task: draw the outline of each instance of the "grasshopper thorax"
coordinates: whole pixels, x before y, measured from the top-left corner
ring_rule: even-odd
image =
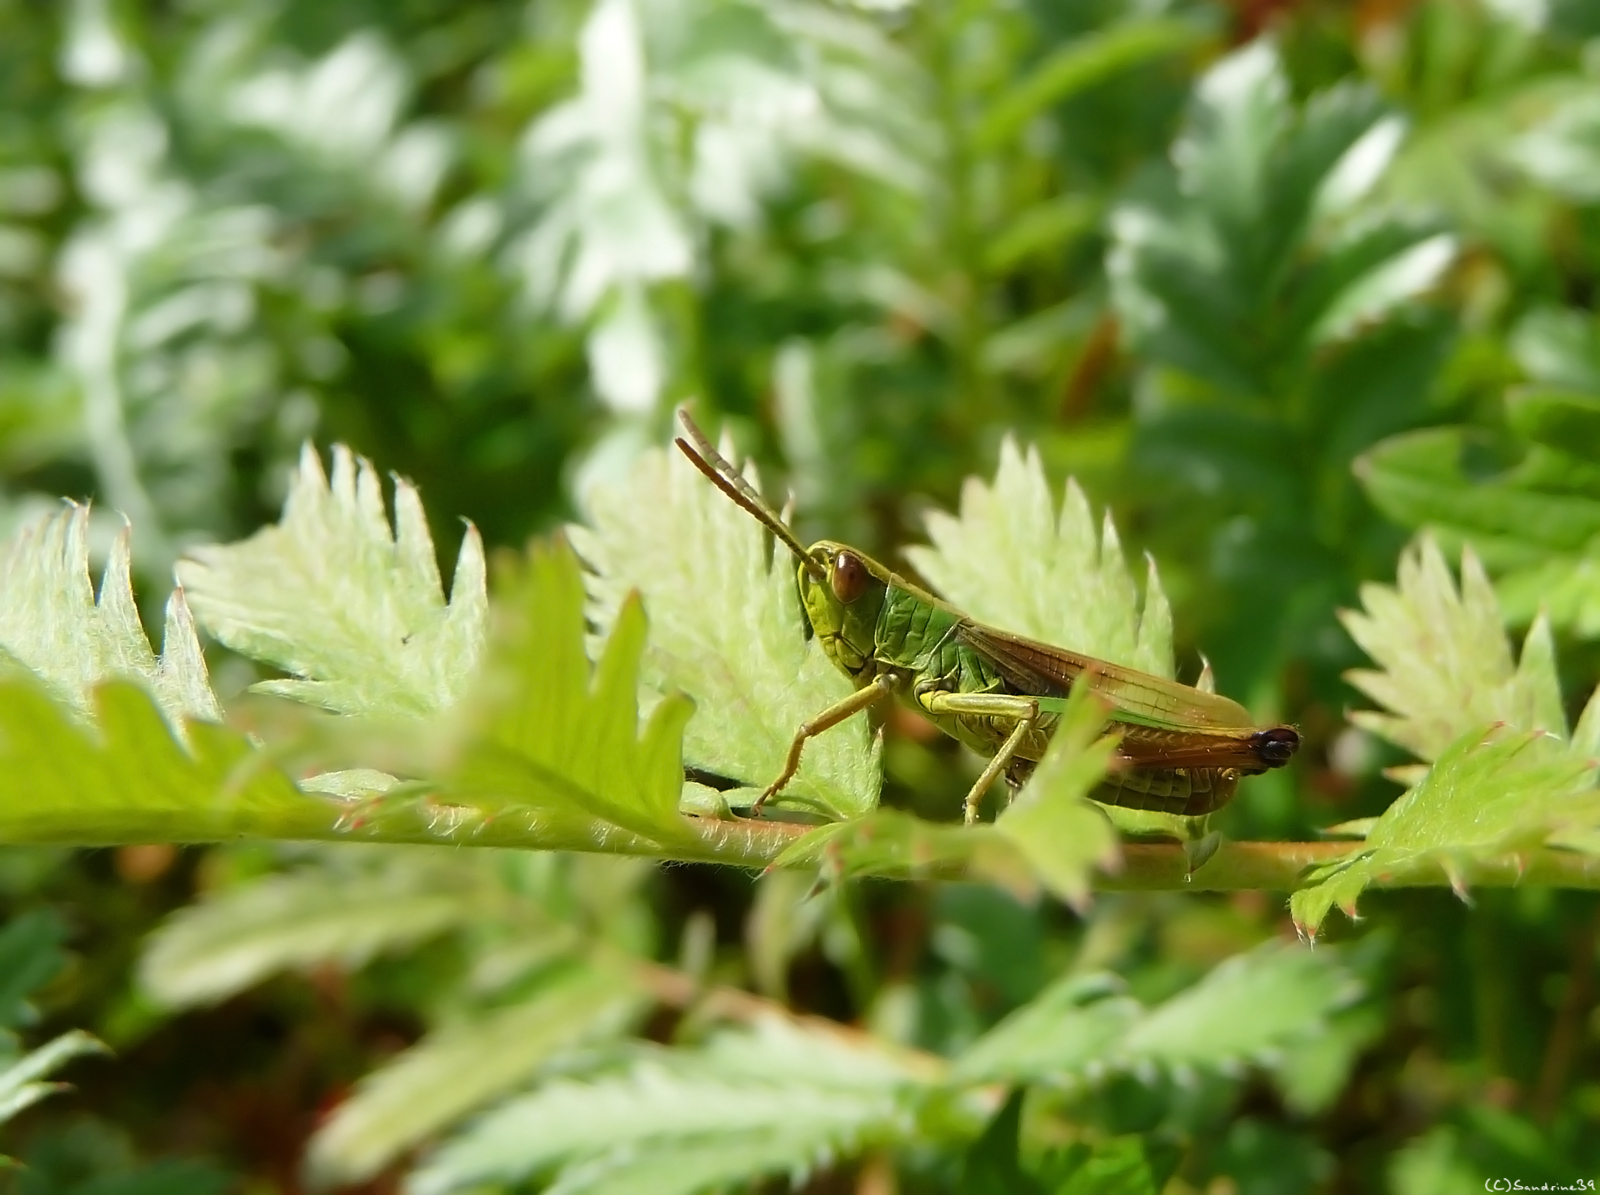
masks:
[[[807,550],[808,560],[797,569],[800,596],[805,615],[826,654],[843,672],[864,683],[874,675],[875,633],[888,582],[887,570],[856,550],[834,541],[818,541]]]

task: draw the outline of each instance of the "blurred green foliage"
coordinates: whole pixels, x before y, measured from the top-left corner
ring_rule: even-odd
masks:
[[[1188,678],[1203,648],[1225,692],[1301,726],[1308,744],[1294,768],[1252,781],[1218,822],[1234,837],[1293,837],[1382,811],[1397,791],[1378,772],[1400,758],[1342,719],[1359,653],[1336,619],[1364,581],[1388,581],[1413,529],[1476,549],[1517,627],[1547,610],[1573,715],[1600,673],[1600,17],[1586,0],[824,4],[688,0],[0,2],[0,520],[12,527],[64,494],[97,502],[85,532],[104,558],[125,513],[142,592],[158,600],[182,550],[247,534],[274,515],[301,441],[340,442],[419,484],[446,560],[470,518],[492,550],[556,527],[663,438],[673,404],[691,397],[795,492],[801,525],[892,559],[1015,432],[1058,483],[1070,473],[1160,565]],[[1262,942],[1292,933],[1287,907],[1271,896],[1101,895],[1082,917],[984,885],[841,885],[807,899],[808,877],[549,856],[251,847],[202,853],[147,846],[82,856],[4,847],[1,1003],[29,998],[43,1025],[0,1014],[31,1043],[86,1025],[118,1053],[70,1071],[80,1090],[33,1106],[3,1128],[17,1192],[297,1191],[307,1178],[364,1175],[370,1191],[555,1181],[560,1190],[652,1190],[629,1150],[713,1187],[756,1174],[822,1191],[1457,1191],[1492,1178],[1569,1182],[1600,1177],[1600,1034],[1594,897],[1546,889],[1368,895],[1336,954],[1312,964]],[[951,815],[968,773],[953,747],[892,719],[884,737],[887,801]],[[716,1001],[742,989],[862,1031],[818,1044]],[[609,1136],[533,1142],[543,1099]],[[257,675],[221,652],[211,662],[225,699]],[[144,956],[145,934],[201,894]],[[413,1168],[412,1147],[457,1134]],[[461,1118],[522,1087],[481,1121]]]

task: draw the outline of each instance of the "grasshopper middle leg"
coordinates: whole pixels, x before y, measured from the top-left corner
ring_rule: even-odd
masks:
[[[1015,719],[1015,725],[969,791],[964,801],[964,821],[969,825],[976,823],[982,798],[995,779],[1004,772],[1031,731],[1035,729],[1039,720],[1039,703],[1034,699],[1012,695],[963,693],[933,690],[918,695],[919,703],[932,714],[965,715]]]

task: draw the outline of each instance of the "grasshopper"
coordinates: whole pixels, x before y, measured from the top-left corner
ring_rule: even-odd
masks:
[[[1300,734],[1290,725],[1257,727],[1242,706],[1226,697],[982,625],[849,545],[824,539],[806,547],[733,466],[720,455],[686,413],[679,413],[688,436],[675,444],[727,497],[767,527],[798,561],[797,578],[803,611],[824,653],[856,684],[855,692],[802,725],[794,736],[783,769],[754,802],[756,813],[795,776],[806,741],[892,697],[989,760],[963,802],[965,822],[973,825],[986,791],[1001,774],[1019,786],[1042,758],[1066,698],[1075,686],[1083,683],[1109,709],[1109,733],[1120,735],[1111,772],[1091,795],[1102,803],[1190,816],[1210,813],[1232,799],[1239,778],[1283,766],[1299,748]]]

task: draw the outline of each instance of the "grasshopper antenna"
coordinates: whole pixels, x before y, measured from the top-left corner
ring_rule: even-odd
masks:
[[[798,559],[818,581],[827,581],[827,573],[821,564],[811,555],[777,514],[773,511],[735,468],[718,452],[686,412],[679,410],[679,417],[693,444],[682,437],[676,437],[675,443],[691,462],[731,500],[767,527]]]

